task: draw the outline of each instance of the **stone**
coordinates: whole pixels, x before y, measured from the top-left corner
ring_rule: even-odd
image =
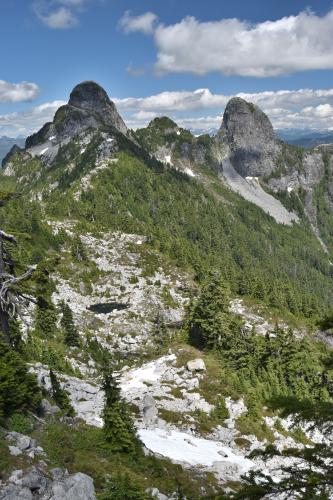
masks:
[[[9,451],[12,456],[17,456],[22,454],[22,450],[15,446],[9,446]]]
[[[53,482],[50,495],[49,500],[96,500],[95,491],[92,478],[85,474],[81,473],[77,473]]]
[[[59,467],[51,469],[52,478],[55,480],[58,480],[63,478],[65,474],[68,474],[67,470]]]
[[[205,363],[204,363],[203,359],[199,358],[187,362],[187,369],[190,371],[205,371],[206,369]]]
[[[48,479],[40,473],[37,469],[34,469],[24,475],[21,481],[22,486],[25,487],[29,488],[30,490],[34,492],[38,492],[38,494],[41,494],[45,492],[50,482],[50,480]]]
[[[154,499],[159,500],[169,500],[169,497],[168,497],[159,491],[158,488],[148,488],[146,491],[146,493],[150,494]]]
[[[18,469],[13,471],[12,472],[9,478],[9,482],[16,484],[18,483],[23,476],[23,470]]]
[[[4,487],[5,488],[0,488],[0,496],[1,500],[32,500],[33,498],[32,492],[31,492],[29,488],[19,486],[10,484]]]
[[[143,419],[145,423],[152,423],[156,421],[158,415],[158,411],[156,407],[156,403],[154,398],[149,394],[146,394],[143,399]]]
[[[28,449],[29,447],[30,449],[31,442],[31,438],[27,436],[23,435],[19,435],[16,440],[16,445],[19,449],[23,451]]]

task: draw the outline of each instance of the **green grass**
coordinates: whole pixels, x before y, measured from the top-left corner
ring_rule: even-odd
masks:
[[[50,466],[59,466],[68,468],[70,473],[83,472],[93,477],[97,493],[102,493],[107,483],[106,478],[110,478],[120,475],[128,475],[134,481],[139,481],[143,488],[156,487],[165,494],[170,494],[181,490],[183,495],[192,500],[200,499],[202,487],[206,490],[208,495],[217,492],[216,479],[211,475],[184,469],[179,465],[174,464],[166,459],[158,459],[152,456],[146,456],[140,451],[134,456],[123,454],[116,454],[108,449],[104,442],[102,430],[82,424],[74,428],[70,428],[63,424],[57,423],[49,423],[44,430],[36,435],[41,445],[47,453],[50,461]]]

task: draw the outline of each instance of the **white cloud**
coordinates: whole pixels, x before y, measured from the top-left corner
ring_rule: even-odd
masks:
[[[83,12],[85,4],[90,0],[34,0],[33,4],[33,8],[38,18],[47,26],[52,29],[66,29],[74,27],[79,24],[79,20],[78,15]]]
[[[167,91],[147,97],[141,98],[134,98],[130,97],[121,99],[114,99],[119,109],[126,111],[146,110],[158,112],[163,111],[194,111],[203,109],[224,107],[232,95],[220,94],[214,94],[208,88],[204,88],[191,91]],[[291,90],[268,91],[256,93],[238,93],[237,96],[249,101],[254,102],[266,110],[281,108],[287,108],[294,109],[311,105],[325,104],[328,100],[333,103],[333,87],[332,89],[320,90],[307,89]]]
[[[37,84],[33,83],[26,82],[14,83],[7,82],[3,80],[0,80],[0,103],[11,102],[30,101],[36,98],[39,88]]]
[[[78,20],[76,16],[71,12],[71,10],[65,7],[59,7],[59,8],[47,14],[43,14],[37,10],[37,14],[41,21],[47,26],[53,29],[66,29],[74,27],[78,24]]]
[[[123,19],[125,32],[138,31],[153,34],[157,50],[157,61],[155,67],[158,73],[181,73],[185,72],[203,75],[212,72],[220,72],[227,75],[236,75],[258,77],[269,77],[287,74],[299,71],[325,69],[333,69],[333,52],[332,48],[333,28],[333,10],[321,17],[308,10],[293,16],[286,17],[273,21],[267,21],[254,24],[234,18],[208,22],[201,22],[190,16],[173,25],[158,24],[154,30],[156,16],[150,12],[134,18],[126,13]],[[153,20],[149,25],[147,30],[140,28],[140,22],[147,17]]]
[[[74,6],[75,7],[80,6],[84,4],[85,0],[58,0],[58,2],[64,5],[70,6],[70,7]]]
[[[182,91],[166,92],[142,98],[135,98],[113,99],[121,113],[124,113],[130,126],[134,128],[144,126],[148,121],[156,116],[169,115],[180,125],[186,127],[208,129],[219,126],[222,119],[222,113],[228,101],[233,95],[215,94],[206,88],[193,91]],[[240,93],[236,95],[248,101],[255,103],[266,112],[276,128],[310,128],[327,129],[333,127],[333,88],[321,90],[306,89],[270,91],[255,93]],[[217,115],[197,116],[198,112],[205,115],[211,110],[216,111]]]
[[[151,12],[146,12],[145,14],[138,16],[132,16],[130,11],[126,11],[122,17],[119,22],[119,27],[126,33],[137,32],[141,32],[145,34],[152,34],[154,31],[154,27],[157,20],[157,15]]]
[[[143,127],[156,116],[168,115],[180,125],[185,128],[207,130],[220,127],[224,109],[232,95],[214,94],[208,89],[198,89],[194,91],[182,91],[166,92],[142,98],[135,98],[131,97],[120,99],[112,98],[116,104],[119,111],[123,116],[128,126],[132,128]],[[256,104],[267,113],[275,128],[290,128],[327,130],[333,128],[333,88],[331,89],[308,89],[271,91],[255,93],[241,93],[236,95]],[[37,130],[46,122],[51,120],[57,108],[66,103],[62,101],[55,101],[37,106],[28,111],[8,114],[0,116],[0,135],[6,135],[14,137],[21,134],[28,135]]]
[[[45,103],[23,112],[16,112],[3,115],[0,115],[0,136],[5,135],[12,137],[16,137],[19,135],[27,136],[38,130],[47,122],[52,120],[55,113],[58,108],[66,102],[58,100],[51,102]]]

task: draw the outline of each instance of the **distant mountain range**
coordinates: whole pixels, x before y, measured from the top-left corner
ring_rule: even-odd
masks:
[[[19,146],[20,147],[24,147],[25,142],[25,138],[22,137],[12,138],[5,136],[0,136],[0,165],[2,160],[6,155],[12,147],[15,144]]]
[[[321,131],[305,129],[276,129],[275,131],[279,138],[286,142],[290,144],[297,145],[306,148],[312,148],[322,144],[329,144],[333,143],[333,131],[327,130]],[[213,136],[218,132],[218,128],[210,128],[209,130],[201,129],[197,129],[191,128],[190,130],[193,135],[198,136],[206,134]]]
[[[306,130],[294,129],[281,129],[276,131],[277,135],[283,140],[288,143],[296,145],[307,148],[312,148],[317,146],[321,144],[329,144],[333,143],[333,131],[326,130],[322,131],[311,130],[305,129]]]

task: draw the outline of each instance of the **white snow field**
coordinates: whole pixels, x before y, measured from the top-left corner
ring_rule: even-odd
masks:
[[[247,200],[255,204],[271,216],[279,223],[290,225],[294,222],[298,222],[298,216],[294,213],[289,211],[282,205],[280,201],[264,191],[260,185],[257,177],[248,177],[245,179],[235,170],[229,159],[225,159],[222,164],[223,168],[223,175],[229,187]]]
[[[242,473],[246,472],[255,465],[252,461],[234,453],[231,448],[227,447],[216,441],[196,437],[184,432],[174,430],[156,429],[139,429],[138,432],[140,438],[146,447],[151,451],[177,462],[184,462],[192,466],[212,467],[217,462],[230,462],[238,466]]]

